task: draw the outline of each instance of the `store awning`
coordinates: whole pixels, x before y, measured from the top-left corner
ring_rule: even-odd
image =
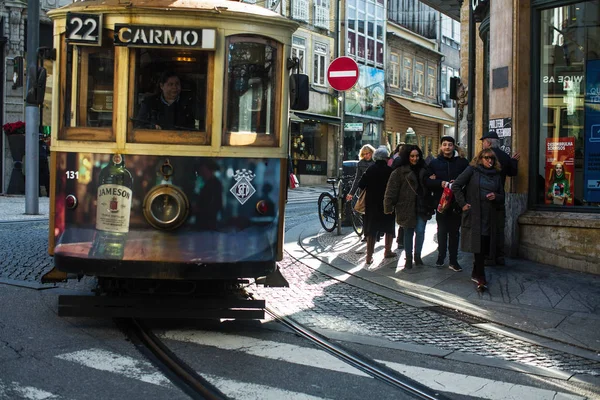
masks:
[[[448,125],[454,125],[455,122],[453,118],[440,107],[417,102],[392,96],[389,97],[404,108],[409,111],[410,115],[413,117]]]
[[[294,111],[294,114],[305,122],[319,122],[331,124],[336,125],[340,125],[340,118],[336,116],[330,116],[321,114],[309,113],[304,112]]]
[[[431,7],[457,21],[460,21],[460,11],[463,0],[420,0],[425,4]],[[469,6],[471,3],[469,1]]]

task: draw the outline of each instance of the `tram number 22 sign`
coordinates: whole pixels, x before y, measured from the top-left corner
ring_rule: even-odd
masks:
[[[93,46],[101,46],[102,38],[102,14],[97,14],[67,13],[66,28],[66,39],[68,43]]]

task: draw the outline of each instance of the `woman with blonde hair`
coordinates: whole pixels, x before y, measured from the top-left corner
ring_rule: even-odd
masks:
[[[354,178],[352,186],[346,197],[346,201],[351,201],[358,188],[358,185],[362,176],[367,169],[375,163],[373,159],[373,155],[376,150],[371,144],[367,144],[361,147],[359,154],[359,161],[357,165],[356,173]]]
[[[471,278],[477,285],[477,291],[483,291],[487,286],[484,267],[486,255],[495,260],[496,243],[498,230],[497,225],[497,214],[502,209],[505,199],[504,187],[500,173],[501,167],[492,148],[482,150],[471,162],[467,168],[457,177],[451,187],[453,193],[458,204],[462,210],[461,239],[461,251],[474,253],[474,260]]]

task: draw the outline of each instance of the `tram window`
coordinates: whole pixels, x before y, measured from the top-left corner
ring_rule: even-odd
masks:
[[[206,133],[210,111],[207,107],[207,93],[209,89],[209,73],[212,63],[213,54],[209,52],[174,49],[139,48],[134,50],[135,61],[131,76],[134,83],[133,97],[130,102],[131,122],[128,139],[132,142],[163,143],[210,144],[210,139]]]
[[[77,119],[76,125],[82,127],[112,127],[113,97],[114,67],[114,53],[112,47],[106,48],[101,47],[79,46],[78,69],[78,78],[79,98],[76,115]]]
[[[281,53],[279,45],[274,42],[261,38],[233,36],[228,39],[227,74],[225,96],[226,108],[224,118],[226,127],[223,139],[224,145],[240,145],[275,146],[279,145],[279,138],[276,131],[279,121],[279,115],[277,105],[281,103],[280,96],[279,74]]]

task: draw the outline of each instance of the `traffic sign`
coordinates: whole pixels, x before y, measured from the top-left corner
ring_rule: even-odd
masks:
[[[327,78],[330,85],[333,89],[340,91],[345,91],[352,88],[358,80],[359,76],[359,71],[358,64],[350,57],[343,56],[335,59],[333,61],[330,65],[327,72]]]

